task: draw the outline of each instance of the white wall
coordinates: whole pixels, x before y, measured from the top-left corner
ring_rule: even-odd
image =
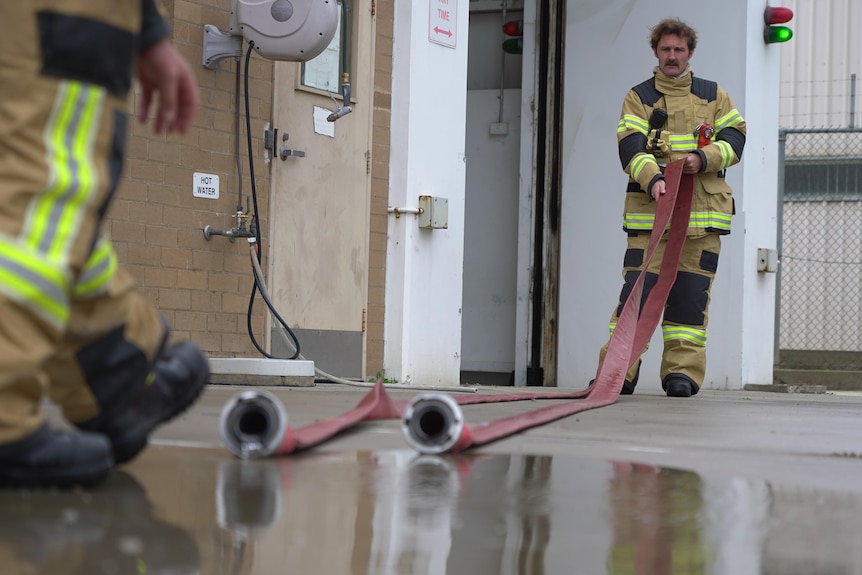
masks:
[[[391,130],[390,183],[390,207],[417,207],[421,194],[448,198],[448,229],[420,230],[414,216],[390,217],[387,262],[384,367],[387,377],[406,383],[425,385],[458,385],[460,372],[462,271],[464,228],[466,77],[467,72],[468,2],[448,2],[457,12],[456,48],[450,48],[429,42],[430,2],[395,2]]]
[[[621,104],[628,89],[649,77],[656,62],[649,45],[649,28],[665,16],[679,16],[699,32],[699,45],[691,62],[696,75],[719,82],[727,90],[748,123],[748,138],[742,163],[729,170],[727,181],[735,191],[737,212],[732,234],[723,240],[718,276],[712,291],[706,387],[736,389],[747,383],[771,383],[772,349],[774,326],[774,276],[756,273],[756,248],[775,248],[778,47],[765,47],[761,38],[764,2],[682,3],[665,0],[594,0],[568,5],[563,161],[562,245],[559,353],[560,386],[583,387],[596,373],[598,350],[608,337],[608,322],[622,286],[621,269],[626,240],[621,224],[626,179],[619,162],[615,132]],[[640,386],[660,390],[658,374],[662,341],[658,330],[645,357]]]

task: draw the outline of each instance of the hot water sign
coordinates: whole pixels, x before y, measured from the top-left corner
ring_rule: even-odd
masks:
[[[458,0],[429,0],[430,7],[429,30],[429,41],[451,48],[455,48],[457,43],[457,4]]]
[[[193,196],[195,197],[211,199],[219,199],[219,175],[200,173],[195,172],[193,178]]]

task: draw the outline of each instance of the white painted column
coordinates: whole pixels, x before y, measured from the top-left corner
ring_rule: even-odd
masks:
[[[466,159],[465,148],[468,0],[418,0],[395,3],[393,60],[389,207],[417,208],[420,196],[435,196],[448,199],[448,229],[419,229],[417,216],[390,214],[387,265],[384,367],[387,378],[415,385],[458,385],[460,377],[461,317]]]
[[[748,22],[749,56],[746,60],[746,72],[745,117],[747,125],[747,139],[744,156],[743,189],[742,202],[737,201],[737,210],[744,214],[744,234],[745,242],[742,259],[739,263],[742,273],[739,350],[742,359],[739,380],[729,382],[730,389],[742,387],[746,384],[772,384],[775,338],[776,273],[757,272],[758,248],[777,249],[778,189],[778,153],[780,66],[780,44],[766,45],[762,42],[763,12],[759,5],[748,4]]]

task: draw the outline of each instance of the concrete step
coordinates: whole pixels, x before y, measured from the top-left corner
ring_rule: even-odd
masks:
[[[775,384],[791,386],[824,386],[831,391],[862,391],[862,371],[846,370],[800,369],[775,368],[773,380]]]

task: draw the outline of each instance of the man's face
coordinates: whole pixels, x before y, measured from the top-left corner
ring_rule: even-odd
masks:
[[[661,37],[654,52],[659,62],[659,68],[664,75],[673,76],[677,76],[685,70],[694,52],[689,50],[687,43],[684,39],[675,34],[669,34]]]

